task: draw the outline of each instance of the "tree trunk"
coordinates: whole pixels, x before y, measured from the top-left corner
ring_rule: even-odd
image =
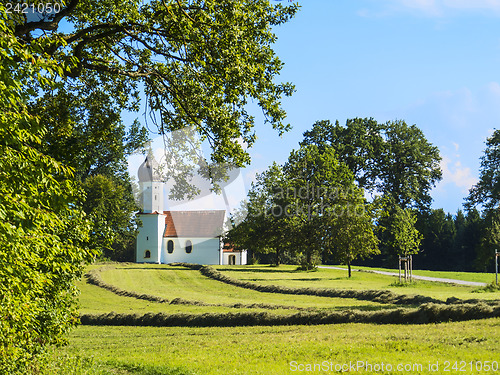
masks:
[[[280,264],[280,250],[278,249],[276,249],[276,266],[279,266]]]
[[[351,271],[351,265],[350,261],[347,262],[348,268],[348,276],[350,279],[352,274]]]

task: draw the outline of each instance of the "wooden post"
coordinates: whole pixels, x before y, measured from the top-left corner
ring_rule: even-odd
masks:
[[[398,264],[399,270],[399,283],[401,283],[401,256],[399,256],[399,260]]]
[[[410,262],[410,282],[412,282],[412,272],[413,268],[412,263],[412,255],[409,256]]]
[[[409,269],[408,256],[406,256],[405,259],[405,266],[406,274],[405,281],[408,282],[409,278]]]
[[[404,280],[406,284],[407,278],[406,262],[404,256],[402,259],[403,263],[404,276]]]
[[[495,264],[496,280],[496,284],[498,287],[498,258],[500,255],[500,254],[496,249],[495,252]]]

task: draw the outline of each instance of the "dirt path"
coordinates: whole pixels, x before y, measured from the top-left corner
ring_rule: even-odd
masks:
[[[488,285],[487,283],[468,281],[459,280],[443,278],[430,277],[426,276],[419,276],[413,275],[414,279],[427,281],[447,283],[461,285],[482,287]],[[385,271],[370,270],[369,272],[377,273],[378,274],[397,277],[398,273],[389,272]],[[331,266],[317,266],[320,268],[332,269],[343,270],[347,269],[339,267]],[[353,268],[352,271],[361,271],[361,270]]]

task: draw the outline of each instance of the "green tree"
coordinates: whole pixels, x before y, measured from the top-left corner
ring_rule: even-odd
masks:
[[[274,264],[279,265],[285,251],[289,250],[294,237],[290,234],[290,223],[283,210],[284,202],[281,193],[282,189],[286,189],[282,167],[274,162],[266,171],[258,175],[248,194],[248,199],[244,205],[244,209],[237,213],[235,218],[238,223],[227,234],[225,241],[235,246],[239,249],[247,249],[254,252],[267,254],[272,253],[276,254]]]
[[[413,207],[422,210],[428,209],[432,200],[429,193],[432,187],[441,179],[442,175],[439,163],[441,159],[438,148],[429,143],[420,129],[414,125],[409,126],[403,121],[389,121],[384,126],[384,146],[378,170],[378,191],[386,197],[391,204],[404,208]]]
[[[246,207],[246,217],[240,225],[228,233],[228,240],[237,244],[242,248],[254,249],[260,252],[276,254],[275,263],[279,264],[280,258],[284,253],[297,258],[303,258],[303,268],[312,269],[322,254],[330,250],[326,239],[333,225],[333,218],[347,208],[349,201],[346,197],[354,191],[360,194],[360,190],[354,186],[352,174],[346,166],[338,161],[331,147],[326,147],[322,152],[316,145],[309,145],[292,152],[283,168],[275,163],[266,171],[259,176],[249,193],[249,197]]]
[[[90,246],[101,250],[103,256],[116,260],[134,260],[133,249],[136,233],[136,225],[133,213],[139,209],[135,203],[130,179],[127,169],[127,157],[137,150],[143,149],[147,140],[146,131],[136,122],[132,123],[127,132],[121,120],[120,111],[124,108],[106,93],[101,91],[95,83],[88,87],[80,84],[69,89],[60,88],[56,91],[49,91],[30,105],[30,113],[40,113],[40,120],[47,130],[40,145],[41,152],[51,156],[65,165],[74,168],[74,179],[80,183],[86,193],[81,203],[85,212],[92,218],[93,226]],[[114,200],[110,202],[111,195]]]
[[[493,269],[494,254],[495,250],[500,251],[500,210],[489,210],[484,219],[484,226],[481,234],[481,238],[477,247],[477,256],[475,260],[475,268],[484,272],[488,272],[488,268]]]
[[[286,203],[284,210],[290,222],[294,235],[293,241],[297,252],[303,252],[305,256],[305,268],[311,268],[315,266],[313,260],[321,255],[326,249],[324,240],[326,228],[325,224],[327,208],[335,204],[343,195],[348,194],[355,188],[353,174],[344,163],[339,162],[332,147],[327,147],[322,150],[317,145],[307,145],[291,152],[290,156],[284,166],[285,179],[287,183],[287,190],[282,192],[282,197]]]
[[[381,125],[371,118],[356,118],[347,120],[345,126],[340,126],[337,120],[334,126],[330,121],[318,121],[313,125],[313,129],[304,133],[304,139],[301,144],[305,145],[314,144],[322,149],[326,146],[333,147],[339,160],[347,165],[354,175],[358,186],[371,192],[375,192],[384,195],[386,203],[403,207],[415,207],[421,209],[427,209],[431,203],[430,190],[441,177],[441,171],[439,165],[440,157],[438,149],[427,141],[421,130],[415,125],[409,126],[403,121],[390,121]]]
[[[213,162],[242,166],[250,162],[249,154],[236,139],[241,139],[249,147],[256,139],[253,129],[255,120],[247,111],[248,99],[257,102],[269,123],[281,133],[290,128],[284,123],[285,113],[281,107],[282,97],[291,95],[294,89],[290,83],[277,84],[273,81],[283,66],[271,47],[276,38],[271,27],[285,23],[298,11],[298,5],[271,4],[266,0],[155,0],[144,2],[140,0],[109,1],[85,0],[68,0],[60,12],[40,15],[40,20],[33,22],[20,13],[9,14],[9,33],[26,45],[36,44],[41,47],[36,58],[47,56],[61,63],[71,62],[71,69],[65,72],[66,79],[60,83],[67,89],[71,84],[89,88],[94,86],[102,91],[104,96],[118,102],[118,106],[137,109],[140,90],[145,94],[148,114],[160,135],[189,126],[195,126],[202,139],[208,141],[213,150],[211,157]]]
[[[102,175],[118,178],[125,181],[124,176],[128,176],[127,167],[127,157],[138,151],[145,151],[145,145],[148,140],[146,129],[139,125],[137,120],[128,125],[128,132],[121,118],[121,113],[126,107],[126,103],[116,100],[111,92],[104,92],[95,81],[88,82],[84,81],[70,87],[63,87],[53,91],[48,91],[42,96],[35,99],[30,106],[30,112],[39,114],[41,121],[47,129],[41,151],[53,157],[57,160],[74,169],[76,178],[82,181],[91,176]]]
[[[481,231],[481,238],[476,249],[477,253],[475,261],[476,269],[485,270],[492,257],[493,251],[498,245],[498,226],[500,221],[499,217],[500,189],[500,130],[496,129],[486,142],[486,148],[481,159],[479,182],[470,189],[465,206],[470,210],[474,209],[479,205],[484,207],[483,221],[483,227]]]
[[[409,208],[403,209],[396,206],[391,218],[392,224],[390,228],[391,242],[392,247],[398,255],[406,257],[410,255],[417,254],[419,251],[420,244],[423,237],[415,227],[417,219],[416,215]]]
[[[333,253],[336,259],[342,263],[348,265],[348,276],[351,277],[351,265],[354,260],[361,259],[380,253],[378,246],[378,240],[375,235],[372,214],[369,210],[364,198],[362,189],[351,189],[351,193],[346,195],[334,205],[328,208],[326,215],[329,225],[324,239],[329,247],[329,251]]]
[[[463,212],[460,208],[454,218],[455,237],[454,238],[453,244],[455,260],[455,269],[465,271],[467,270],[466,254],[465,239],[467,223],[466,222],[466,217]]]
[[[83,209],[86,213],[92,224],[89,247],[101,250],[102,255],[116,260],[127,261],[133,261],[135,252],[136,224],[134,217],[134,211],[136,211],[136,205],[133,200],[132,195],[121,182],[102,175],[87,177],[83,184],[83,189],[86,194],[86,198],[83,204]]]
[[[50,88],[52,82],[62,75],[67,67],[48,58],[38,58],[47,43],[43,38],[30,44],[20,43],[12,34],[13,17],[7,14],[4,3],[0,3],[0,83],[2,87],[0,98],[0,315],[0,373],[24,374],[36,365],[38,356],[47,345],[64,343],[64,335],[77,321],[74,280],[82,274],[84,262],[90,261],[95,253],[82,245],[88,237],[89,227],[78,202],[82,193],[73,181],[73,171],[38,150],[46,131],[38,117],[30,112],[26,104],[34,93],[33,88],[34,83],[43,88]]]
[[[421,256],[418,263],[425,268],[435,270],[455,270],[457,262],[460,255],[457,249],[459,246],[456,241],[456,225],[452,215],[447,213],[442,209],[434,209],[427,212],[421,212],[417,214],[418,219],[416,226],[421,234],[423,235]]]
[[[383,126],[371,118],[357,118],[353,119],[348,119],[345,126],[341,126],[337,120],[334,125],[328,120],[324,120],[315,122],[312,129],[304,133],[304,139],[301,143],[302,146],[312,144],[316,145],[322,150],[328,147],[333,147],[339,160],[348,166],[353,173],[359,187],[373,191],[376,186],[376,182],[378,174],[378,166],[384,145],[382,135]]]
[[[464,240],[465,251],[466,257],[465,256],[466,262],[468,266],[467,270],[472,271],[477,270],[477,263],[476,261],[481,240],[485,223],[479,212],[475,207],[467,212],[465,233]]]
[[[394,257],[391,235],[392,231],[391,226],[395,221],[391,218],[397,214],[397,208],[416,208],[420,211],[428,211],[431,201],[430,190],[441,177],[439,149],[428,142],[421,130],[415,125],[409,126],[403,121],[390,121],[381,125],[371,118],[359,119],[347,119],[345,126],[340,126],[337,120],[334,126],[330,121],[320,121],[315,123],[312,130],[304,133],[303,145],[316,145],[322,150],[327,146],[332,147],[338,155],[338,159],[347,165],[354,175],[357,185],[378,196],[373,202],[378,206],[385,208],[378,211],[386,213],[378,218],[378,226],[387,230],[379,230],[378,235],[381,242],[381,248],[387,261],[392,262]]]
[[[484,154],[481,158],[481,163],[479,181],[476,185],[472,187],[467,198],[466,207],[469,209],[478,205],[483,205],[487,211],[498,208],[500,201],[500,130],[495,130],[491,136],[487,139]]]

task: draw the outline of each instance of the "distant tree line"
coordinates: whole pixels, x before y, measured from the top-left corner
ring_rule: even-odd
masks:
[[[419,127],[400,121],[390,121],[381,125],[371,118],[348,119],[345,126],[327,121],[318,121],[306,132],[298,150],[294,150],[283,165],[274,164],[266,171],[258,175],[241,210],[232,217],[234,228],[228,232],[226,240],[238,248],[250,249],[251,259],[277,264],[284,263],[299,263],[303,269],[311,269],[318,263],[341,263],[349,265],[349,276],[351,264],[396,267],[398,257],[419,253],[414,259],[414,267],[433,270],[492,271],[493,249],[500,244],[498,212],[499,192],[500,134],[497,130],[488,140],[485,155],[482,159],[480,182],[472,188],[466,204],[466,213],[460,210],[454,216],[441,209],[431,209],[430,191],[441,178],[439,149],[428,142]]]

